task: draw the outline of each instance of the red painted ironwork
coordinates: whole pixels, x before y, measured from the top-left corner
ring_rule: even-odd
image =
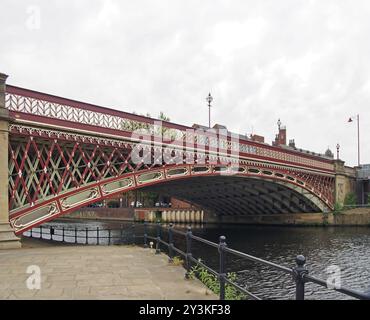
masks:
[[[238,152],[242,156],[248,156],[257,159],[273,160],[283,163],[321,170],[327,172],[333,172],[334,168],[331,160],[313,153],[305,153],[258,143],[239,136],[237,142],[232,142],[230,138],[216,132],[204,132],[198,131],[194,132],[193,128],[162,121],[163,130],[155,127],[155,119],[149,118],[85,103],[8,85],[6,89],[6,106],[16,121],[32,123],[65,128],[70,131],[81,130],[96,133],[98,127],[99,133],[114,136],[118,138],[130,138],[134,130],[141,129],[148,129],[148,135],[143,134],[143,138],[150,140],[160,133],[165,141],[171,141],[172,145],[182,146],[187,142],[197,147],[204,146],[206,151],[223,152],[227,154],[233,151]]]
[[[213,165],[207,164],[201,166],[209,167],[208,171],[197,173],[191,171],[192,165],[187,165],[184,158],[182,163],[165,165],[161,163],[144,164],[142,163],[136,164],[131,161],[131,144],[123,144],[119,147],[107,144],[104,140],[94,144],[90,141],[81,142],[75,137],[70,140],[41,136],[39,131],[28,130],[28,135],[20,127],[12,126],[11,131],[11,137],[9,149],[11,155],[9,200],[10,217],[12,221],[50,203],[55,203],[60,210],[52,218],[93,202],[99,201],[115,194],[115,192],[106,194],[101,190],[102,186],[124,178],[132,178],[132,184],[126,191],[174,179],[190,178],[196,175],[208,176],[221,175],[214,169],[224,163],[219,159]],[[333,207],[334,177],[301,169],[252,161],[241,160],[239,164],[245,170],[237,175],[280,180],[305,189],[318,198],[329,207]],[[91,190],[97,186],[99,195],[80,205],[63,208],[62,199],[86,190]],[[161,178],[142,184],[138,184],[138,178],[142,173],[162,173]],[[189,174],[177,177],[168,176],[165,171],[169,168],[184,168],[188,168]],[[36,225],[31,223],[23,228],[16,229],[18,233]],[[249,168],[259,169],[259,173],[249,172]],[[36,222],[36,224],[47,221],[50,217],[46,218]],[[264,174],[265,170],[270,170],[272,177],[268,172]],[[152,154],[154,154],[154,147],[152,146]]]
[[[9,200],[10,220],[18,234],[34,226],[93,202],[100,201],[115,194],[175,179],[185,179],[194,176],[216,176],[222,174],[216,170],[218,166],[226,165],[227,167],[240,166],[241,170],[234,174],[242,176],[283,182],[295,188],[300,187],[318,199],[329,208],[333,208],[334,200],[334,168],[333,161],[324,157],[266,145],[243,138],[237,141],[218,132],[190,132],[191,128],[166,122],[159,133],[154,126],[154,119],[143,117],[7,85],[6,92],[6,106],[14,120],[10,125],[9,160]],[[131,152],[137,143],[143,141],[147,143],[145,147],[150,149],[149,162],[134,163]],[[170,174],[169,168],[186,168],[186,174],[176,176]],[[138,141],[131,134],[138,128],[148,129]],[[167,165],[162,159],[163,155],[181,157]],[[191,171],[198,166],[204,166],[207,170],[199,172]],[[188,155],[194,158],[194,164],[188,164],[187,159]],[[191,149],[187,149],[187,143],[193,144]],[[170,142],[172,149],[165,150]],[[198,146],[203,152],[197,151]],[[158,141],[158,136],[164,139]]]

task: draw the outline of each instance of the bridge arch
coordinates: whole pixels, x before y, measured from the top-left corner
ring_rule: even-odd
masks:
[[[160,191],[200,205],[213,211],[220,215],[268,214],[304,212],[315,212],[329,210],[331,206],[329,200],[317,189],[307,181],[302,180],[300,175],[290,170],[244,165],[221,165],[215,164],[193,165],[180,164],[176,165],[164,165],[107,178],[62,192],[44,199],[36,204],[30,204],[10,211],[10,221],[16,233],[19,234],[33,227],[88,205],[128,191],[139,189]]]

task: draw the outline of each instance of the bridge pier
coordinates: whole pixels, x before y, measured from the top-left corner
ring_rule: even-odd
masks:
[[[337,204],[343,205],[346,197],[348,193],[355,192],[356,172],[354,168],[346,167],[344,161],[340,160],[335,160],[334,164],[335,172],[335,200]]]
[[[19,248],[21,247],[20,239],[16,237],[12,228],[9,222],[9,218],[8,195],[9,191],[8,186],[9,181],[8,172],[8,152],[9,144],[8,140],[9,132],[9,111],[5,107],[5,87],[7,75],[0,73],[0,151],[1,149],[0,156],[0,249]]]

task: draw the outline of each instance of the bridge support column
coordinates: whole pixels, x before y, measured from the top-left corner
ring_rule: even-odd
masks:
[[[9,181],[8,172],[8,153],[9,143],[8,139],[9,133],[8,129],[9,123],[9,113],[7,109],[5,109],[5,86],[7,75],[0,73],[0,151],[1,149],[0,156],[0,249],[21,248],[20,238],[16,237],[12,228],[9,222],[8,192],[8,185]]]
[[[167,218],[167,212],[166,211],[162,211],[162,220],[165,224],[166,223],[168,219]]]
[[[336,160],[334,164],[335,172],[335,200],[338,204],[343,205],[346,197],[348,193],[355,192],[355,181],[356,177],[355,170],[350,168],[346,168],[344,161]]]

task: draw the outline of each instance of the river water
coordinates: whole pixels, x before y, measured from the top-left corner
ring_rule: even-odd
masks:
[[[229,225],[205,225],[193,227],[193,233],[216,243],[220,235],[226,236],[227,245],[231,248],[289,267],[295,266],[295,256],[302,253],[306,258],[310,274],[325,280],[330,276],[327,268],[337,268],[335,272],[340,272],[340,279],[342,286],[362,291],[370,291],[370,227],[284,227]],[[295,286],[291,276],[264,266],[227,255],[227,271],[237,272],[239,283],[255,294],[265,299],[294,299]],[[59,221],[50,223],[54,227],[102,228],[118,228],[123,224],[119,222],[85,221]],[[217,250],[193,241],[192,244],[194,256],[201,259],[208,265],[217,270],[218,266],[218,255]],[[350,299],[346,295],[309,283],[306,286],[306,299]],[[184,250],[184,239],[177,235],[174,244]],[[136,238],[138,243],[143,242],[142,238]],[[184,229],[184,226],[176,226],[180,229]],[[156,230],[151,230],[153,237]]]

